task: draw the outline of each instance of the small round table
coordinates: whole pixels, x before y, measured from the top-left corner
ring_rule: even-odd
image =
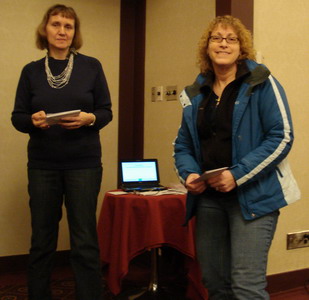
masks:
[[[152,250],[152,274],[149,286],[147,292],[154,293],[159,293],[160,289],[157,279],[157,249],[163,246],[171,247],[184,254],[186,267],[188,268],[188,287],[187,292],[189,299],[203,300],[207,299],[207,292],[201,282],[201,276],[198,264],[196,260],[194,238],[194,220],[189,222],[188,226],[183,226],[185,215],[186,195],[171,194],[156,196],[149,196],[133,194],[113,194],[114,190],[105,194],[98,222],[98,234],[101,257],[101,261],[108,264],[107,279],[107,283],[111,292],[116,295],[120,293],[121,289],[121,282],[123,278],[128,272],[130,262],[133,258],[147,250]]]

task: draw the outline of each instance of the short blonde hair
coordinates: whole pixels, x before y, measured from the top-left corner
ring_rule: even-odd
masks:
[[[76,13],[72,7],[68,7],[64,5],[60,4],[56,4],[48,9],[43,17],[43,18],[36,31],[36,44],[37,48],[41,50],[48,49],[48,43],[46,33],[46,26],[51,16],[54,16],[59,14],[64,17],[67,18],[73,19],[74,21],[75,32],[71,47],[77,50],[81,48],[82,44],[82,38],[80,30],[80,21]]]
[[[203,34],[199,42],[198,47],[198,59],[197,63],[202,73],[206,73],[209,69],[213,70],[212,63],[207,52],[209,44],[209,39],[213,31],[220,25],[224,27],[230,26],[234,29],[236,33],[239,40],[240,48],[240,55],[238,60],[247,59],[256,60],[255,54],[256,56],[253,46],[252,34],[243,24],[239,19],[229,15],[216,17],[209,25]]]

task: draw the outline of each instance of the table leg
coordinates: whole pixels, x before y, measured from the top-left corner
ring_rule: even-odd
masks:
[[[159,253],[157,252],[161,250],[155,248],[151,250],[151,273],[150,282],[148,287],[148,291],[155,293],[156,293],[159,287],[158,284],[158,259]]]
[[[160,248],[155,248],[151,249],[151,275],[149,284],[148,289],[146,289],[140,292],[139,293],[128,297],[129,300],[133,300],[138,299],[138,300],[147,299],[156,299],[160,300],[169,299],[173,299],[170,297],[168,297],[169,292],[164,290],[160,285],[159,287],[158,278],[158,266],[159,254]]]

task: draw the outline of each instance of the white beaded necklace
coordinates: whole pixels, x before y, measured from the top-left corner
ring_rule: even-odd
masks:
[[[63,72],[59,75],[55,76],[53,76],[49,67],[48,56],[48,52],[45,58],[45,71],[47,75],[47,80],[49,84],[52,88],[59,89],[60,89],[67,85],[69,81],[72,72],[74,59],[74,55],[72,52],[70,55],[68,63],[66,67]]]

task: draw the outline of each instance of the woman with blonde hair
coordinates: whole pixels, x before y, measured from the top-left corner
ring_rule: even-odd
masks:
[[[184,89],[180,96],[183,108],[182,122],[175,142],[174,155],[177,174],[188,190],[187,201],[187,222],[192,216],[196,215],[196,240],[197,256],[201,267],[204,284],[209,293],[209,300],[265,300],[269,298],[266,288],[266,272],[268,252],[274,235],[279,214],[279,209],[299,199],[300,193],[286,159],[293,142],[293,131],[291,117],[285,93],[282,87],[265,66],[256,62],[251,35],[239,19],[231,16],[220,16],[213,20],[203,35],[199,44],[198,61],[201,72],[194,83]],[[221,168],[220,173],[206,179],[199,178],[203,172]]]
[[[47,51],[45,58],[28,64],[23,68],[17,89],[14,110],[12,114],[12,122],[16,129],[30,136],[28,147],[28,174],[32,233],[28,272],[28,282],[29,300],[52,300],[49,284],[57,245],[59,223],[62,217],[62,207],[65,203],[70,235],[70,259],[76,282],[76,297],[80,300],[102,300],[102,282],[96,226],[96,214],[97,200],[102,178],[101,147],[99,131],[112,120],[110,94],[101,64],[97,59],[76,52],[82,45],[79,19],[73,8],[62,5],[55,5],[47,10],[37,30],[37,48]],[[48,119],[48,114],[65,112],[66,111],[76,111],[74,115],[58,117],[54,120]]]

